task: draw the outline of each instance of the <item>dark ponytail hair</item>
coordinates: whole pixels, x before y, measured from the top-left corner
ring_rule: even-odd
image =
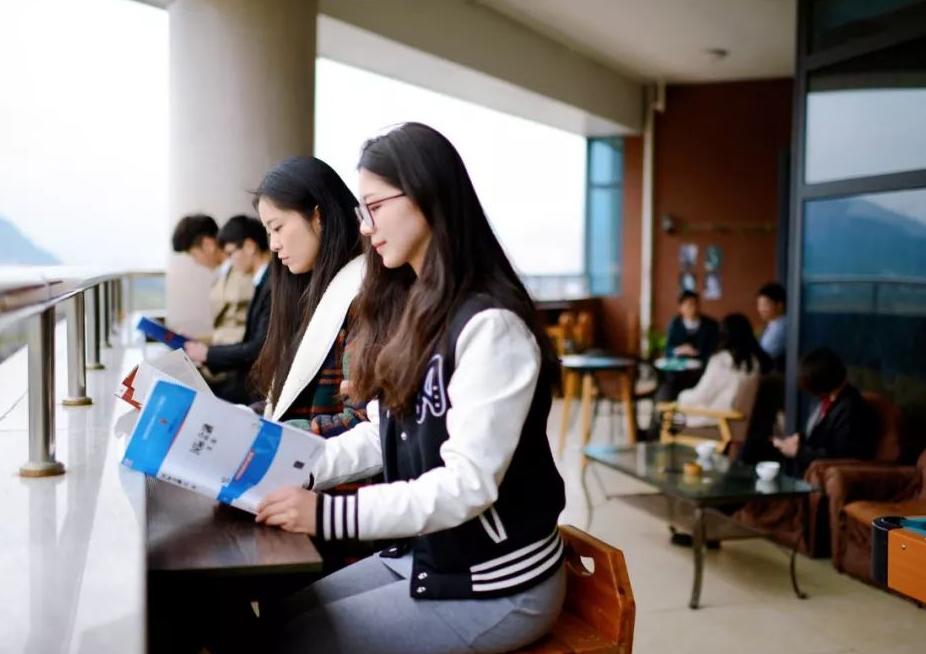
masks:
[[[351,352],[351,388],[355,401],[379,397],[385,407],[400,415],[407,413],[413,403],[430,357],[444,338],[455,310],[473,293],[484,293],[521,318],[532,332],[541,350],[542,372],[552,384],[558,379],[558,359],[539,320],[533,303],[493,233],[462,160],[453,145],[436,130],[418,123],[406,123],[382,136],[366,141],[358,167],[378,176],[402,192],[421,210],[431,228],[431,239],[419,278],[409,265],[388,270],[374,251],[367,251],[367,272],[357,303],[357,329]]]
[[[771,360],[767,353],[763,350],[756,339],[752,326],[748,318],[741,313],[734,313],[726,315],[722,320],[720,327],[720,338],[718,350],[727,350],[733,358],[735,368],[740,369],[744,368],[748,372],[752,372],[757,362],[761,373],[769,372],[771,366]]]
[[[334,277],[343,266],[363,252],[355,210],[357,200],[335,171],[323,161],[313,157],[294,157],[277,164],[264,178],[254,194],[254,207],[263,197],[281,209],[297,211],[308,222],[317,208],[322,225],[320,249],[312,271],[300,274],[291,274],[274,253],[271,262],[271,315],[267,337],[252,371],[252,381],[259,392],[269,395],[272,403],[277,404],[282,384],[289,372],[303,334],[323,294]]]

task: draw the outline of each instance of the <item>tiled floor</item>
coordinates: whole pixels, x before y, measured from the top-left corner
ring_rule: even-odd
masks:
[[[801,601],[794,596],[789,580],[787,554],[777,546],[760,539],[724,542],[721,550],[707,553],[700,610],[687,608],[693,573],[691,550],[670,545],[665,522],[619,499],[603,500],[601,488],[592,478],[589,485],[595,509],[589,532],[624,551],[637,606],[634,654],[722,654],[731,653],[766,654],[908,654],[926,652],[926,609],[837,573],[829,561],[798,557],[799,582],[809,598]],[[580,453],[577,424],[573,426],[559,467],[566,481],[567,506],[563,521],[584,528],[588,509],[580,483]],[[646,485],[616,472],[602,469],[601,476],[609,493],[645,491]],[[549,433],[554,447],[558,437],[560,416],[557,402],[549,419]],[[599,419],[592,440],[607,442],[609,436],[608,417]]]

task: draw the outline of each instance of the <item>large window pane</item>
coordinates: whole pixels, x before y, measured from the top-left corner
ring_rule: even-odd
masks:
[[[597,138],[589,140],[589,165],[588,169],[589,181],[592,185],[605,185],[620,184],[622,177],[622,154],[621,141],[616,138]]]
[[[855,39],[869,37],[890,28],[917,20],[926,20],[926,4],[921,0],[815,0],[812,7],[811,26],[811,52],[837,46]]]
[[[588,144],[588,176],[586,244],[586,267],[589,283],[589,290],[592,295],[609,295],[617,293],[620,288],[620,274],[623,142],[618,137],[590,138]]]
[[[926,188],[904,191],[808,202],[805,206],[801,332],[802,352],[823,345],[834,348],[846,360],[852,379],[863,388],[882,391],[907,410],[916,413],[926,412],[926,241]]]
[[[926,40],[921,40],[835,66],[810,76],[807,98],[805,180],[812,183],[921,169],[926,169],[926,130],[922,127],[926,112]]]
[[[591,294],[596,295],[606,295],[616,293],[619,287],[620,264],[619,260],[620,242],[621,193],[619,188],[593,188],[589,190],[588,257],[588,271]]]

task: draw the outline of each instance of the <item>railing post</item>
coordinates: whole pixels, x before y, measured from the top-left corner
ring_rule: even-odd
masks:
[[[74,295],[67,308],[67,342],[68,364],[68,397],[61,402],[66,406],[84,406],[92,404],[92,400],[86,394],[86,353],[85,300],[82,292]]]
[[[103,345],[108,348],[112,347],[110,340],[110,336],[112,328],[112,316],[111,293],[111,283],[108,281],[102,283],[103,307],[103,328],[102,332],[103,338]]]
[[[127,320],[132,320],[133,318],[135,301],[135,283],[136,279],[132,274],[126,277],[126,282],[124,302],[125,315]],[[130,328],[134,327],[132,324]]]
[[[29,445],[29,461],[20,467],[20,475],[24,477],[40,477],[64,474],[64,466],[55,459],[54,388],[55,372],[54,339],[55,317],[54,306],[43,311],[37,318],[37,324],[30,333],[28,347]]]
[[[104,367],[100,360],[101,337],[100,314],[100,291],[99,286],[95,286],[88,290],[89,306],[86,312],[88,320],[89,337],[88,346],[88,355],[86,368],[89,370],[102,370]]]
[[[119,334],[119,326],[124,319],[123,296],[123,280],[121,277],[113,281],[114,297],[114,313],[115,317],[114,321],[115,333]]]

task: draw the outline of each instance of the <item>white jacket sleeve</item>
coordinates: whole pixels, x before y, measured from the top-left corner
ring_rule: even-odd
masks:
[[[368,422],[362,422],[346,432],[325,441],[323,450],[312,469],[313,489],[323,490],[351,480],[367,478],[382,471],[382,455],[379,431],[379,402],[374,400],[367,405]]]
[[[540,370],[540,350],[532,334],[523,321],[509,310],[489,309],[478,313],[466,324],[457,341],[455,354],[456,364],[447,389],[450,405],[446,419],[448,438],[441,446],[440,453],[444,466],[431,469],[414,480],[362,487],[354,498],[323,496],[319,508],[319,535],[324,538],[359,538],[365,540],[407,537],[452,528],[480,514],[496,501],[499,488],[518,443],[534,394]]]

